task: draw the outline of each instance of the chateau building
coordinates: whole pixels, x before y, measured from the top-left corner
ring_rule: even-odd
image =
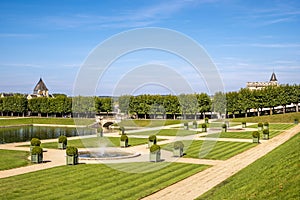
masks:
[[[280,85],[278,83],[278,81],[274,72],[272,74],[269,82],[247,82],[247,86],[246,84],[247,88],[249,88],[251,90],[259,90],[265,87],[270,86],[276,86]]]
[[[40,79],[36,85],[33,90],[33,94],[29,94],[27,97],[27,99],[31,99],[37,97],[48,97],[52,95],[49,95],[49,91],[44,82],[41,77]]]

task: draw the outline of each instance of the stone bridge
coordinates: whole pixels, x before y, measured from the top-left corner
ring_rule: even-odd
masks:
[[[96,116],[96,122],[97,124],[101,124],[102,128],[109,128],[109,126],[115,123],[117,123],[120,121],[116,119],[117,118],[111,117],[110,118],[104,117]]]

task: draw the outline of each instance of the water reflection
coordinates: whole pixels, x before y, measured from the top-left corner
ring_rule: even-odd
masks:
[[[2,144],[4,143],[21,142],[29,141],[34,137],[41,139],[48,139],[57,138],[61,135],[64,135],[68,137],[75,136],[79,136],[90,135],[95,134],[95,130],[90,128],[80,128],[58,127],[54,127],[34,126],[19,126],[21,127],[0,128],[0,143]]]

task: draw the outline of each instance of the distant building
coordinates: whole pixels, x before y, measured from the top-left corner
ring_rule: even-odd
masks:
[[[29,94],[27,97],[27,99],[30,99],[38,97],[49,97],[49,96],[51,97],[52,95],[49,95],[49,91],[42,79],[41,77],[40,79],[36,85],[33,90],[33,94]]]
[[[12,96],[15,94],[11,93],[1,93],[0,97],[2,98]]]
[[[276,86],[280,85],[278,83],[278,81],[274,72],[272,74],[269,82],[247,82],[247,86],[246,84],[247,88],[249,88],[251,90],[259,90],[268,86]]]

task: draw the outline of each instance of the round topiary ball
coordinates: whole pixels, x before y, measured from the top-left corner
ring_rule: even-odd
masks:
[[[78,149],[76,147],[72,146],[68,146],[66,150],[66,155],[71,156],[79,155],[78,154]]]
[[[157,141],[157,139],[156,135],[150,135],[148,139],[150,140],[148,141],[155,142]]]
[[[258,131],[256,131],[252,132],[253,139],[254,138],[259,138],[260,135]]]
[[[122,134],[120,138],[121,141],[128,141],[128,136],[126,134]]]
[[[183,149],[184,147],[184,145],[182,141],[176,141],[174,144],[174,149]]]
[[[66,145],[67,145],[67,137],[63,135],[61,136],[59,136],[58,141],[58,143],[62,143]]]
[[[156,152],[160,150],[160,146],[155,144],[150,147],[150,152]]]
[[[36,146],[32,149],[31,154],[34,155],[39,155],[43,153],[43,149],[39,146]]]
[[[41,145],[41,141],[37,138],[32,138],[31,141],[31,146],[40,146]]]

